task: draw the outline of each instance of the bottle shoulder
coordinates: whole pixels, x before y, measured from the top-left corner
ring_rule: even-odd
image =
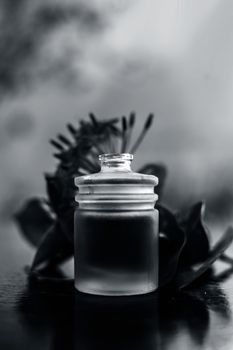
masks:
[[[158,183],[158,179],[156,176],[139,173],[131,171],[125,172],[126,171],[122,171],[104,172],[100,171],[100,172],[77,177],[75,177],[75,184],[76,186],[92,184],[126,184],[151,185],[156,186]]]

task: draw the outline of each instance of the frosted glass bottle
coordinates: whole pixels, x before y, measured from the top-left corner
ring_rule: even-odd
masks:
[[[131,170],[131,162],[134,157],[130,154],[106,154],[98,156],[102,165],[99,173],[74,178],[78,190],[76,196],[77,206],[75,213],[75,286],[77,290],[90,294],[109,295],[132,295],[148,293],[154,291],[158,286],[158,212],[154,207],[157,197],[153,190],[159,180],[154,176],[135,173]]]

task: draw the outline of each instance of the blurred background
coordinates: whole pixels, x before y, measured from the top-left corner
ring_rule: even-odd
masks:
[[[53,150],[48,140],[55,137],[58,132],[64,133],[67,121],[77,123],[92,111],[100,118],[111,118],[135,111],[138,117],[136,128],[139,132],[149,112],[155,113],[155,122],[143,144],[138,151],[134,163],[134,170],[147,162],[163,162],[167,167],[168,173],[163,202],[176,211],[201,199],[206,199],[208,220],[224,225],[233,219],[233,158],[232,154],[233,138],[233,23],[232,19],[233,5],[232,0],[91,0],[87,1],[69,0],[0,0],[0,220],[8,220],[27,198],[46,194],[43,173],[54,170],[55,162],[52,156]]]

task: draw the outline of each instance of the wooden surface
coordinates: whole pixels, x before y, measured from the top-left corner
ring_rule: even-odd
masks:
[[[0,350],[17,349],[44,349],[86,349],[128,349],[132,350],[173,349],[216,349],[233,350],[233,323],[232,319],[233,299],[233,276],[229,270],[229,278],[219,283],[213,281],[206,284],[200,284],[177,295],[169,295],[153,293],[146,296],[121,298],[93,297],[75,292],[72,283],[62,284],[56,283],[36,285],[28,283],[24,270],[25,266],[31,262],[34,252],[22,239],[13,224],[2,224],[0,235],[0,335]],[[220,271],[230,267],[222,263],[215,267]]]

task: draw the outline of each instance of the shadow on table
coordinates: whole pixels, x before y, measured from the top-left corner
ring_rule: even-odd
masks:
[[[190,341],[186,345],[184,339],[189,339],[198,346],[204,344],[209,330],[210,309],[230,321],[230,313],[227,299],[217,283],[212,283],[200,288],[199,287],[172,296],[165,292],[155,293],[136,297],[103,297],[91,296],[75,292],[72,285],[61,286],[41,285],[28,285],[17,305],[25,331],[32,335],[35,342],[42,337],[48,337],[48,349],[76,349],[83,349],[87,350],[98,349],[133,349],[138,350],[173,349],[175,344],[179,344],[179,349],[186,349]]]

